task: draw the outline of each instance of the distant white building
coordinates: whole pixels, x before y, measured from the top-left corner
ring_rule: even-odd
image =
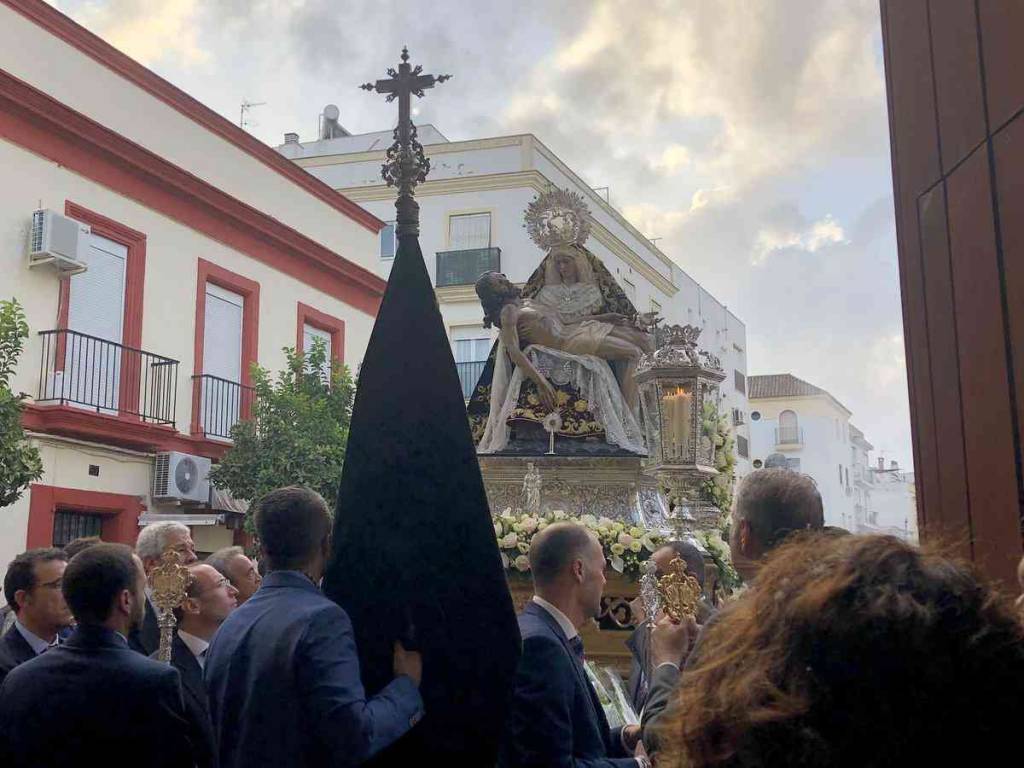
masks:
[[[746,380],[746,330],[743,322],[695,281],[535,137],[529,134],[452,142],[431,125],[417,128],[431,165],[430,177],[415,190],[420,207],[420,241],[467,395],[476,384],[496,331],[483,328],[480,307],[472,284],[486,270],[500,270],[516,283],[524,283],[544,257],[523,227],[523,215],[530,200],[553,185],[583,194],[595,220],[587,245],[606,265],[639,311],[657,311],[667,322],[702,326],[701,346],[720,358],[728,376],[722,384],[723,406],[736,427],[739,475],[749,470],[748,406]],[[278,151],[375,215],[389,222],[394,218],[395,191],[382,183],[379,172],[392,131],[351,136],[333,120],[325,119],[319,140],[302,143],[291,133]],[[388,276],[395,251],[394,229],[391,225],[382,232],[378,268],[380,276]]]
[[[850,529],[854,518],[854,493],[852,473],[853,456],[850,443],[850,411],[829,393],[790,374],[750,376],[748,390],[750,406],[751,456],[753,468],[760,468],[774,454],[781,454],[790,468],[811,476],[817,484],[823,500],[826,524]]]
[[[856,529],[858,533],[878,532],[897,536],[913,542],[917,542],[919,533],[917,524],[915,478],[914,473],[901,470],[895,461],[891,461],[887,469],[882,458],[878,458],[878,466],[871,470],[872,485],[871,502],[865,522]]]
[[[884,533],[917,542],[917,529],[913,474],[899,471],[894,461],[886,470],[881,458],[877,467],[871,467],[870,453],[874,448],[860,429],[850,423],[851,412],[828,392],[790,374],[749,376],[751,459],[754,468],[781,463],[814,479],[822,495],[826,524],[841,527],[854,533]]]

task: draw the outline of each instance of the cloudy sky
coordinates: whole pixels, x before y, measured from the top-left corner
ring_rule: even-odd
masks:
[[[501,0],[179,0],[52,0],[61,10],[219,112],[236,121],[242,100],[268,103],[253,110],[253,134],[275,146],[287,130],[312,138],[321,108],[331,102],[341,107],[341,123],[355,134],[392,126],[394,107],[355,88],[393,64],[403,43],[428,71],[456,76],[421,103],[417,121],[433,123],[452,140],[532,132],[592,185],[610,187],[611,202],[687,271],[747,322],[750,373],[791,372],[829,391],[854,412],[853,419],[876,447],[907,465],[911,460],[878,0]]]

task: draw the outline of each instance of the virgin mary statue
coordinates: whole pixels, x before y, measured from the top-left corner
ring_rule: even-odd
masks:
[[[589,229],[589,214],[580,196],[558,189],[534,200],[526,216],[531,238],[549,252],[520,292],[503,276],[492,272],[481,277],[476,287],[485,311],[485,326],[499,325],[500,333],[467,408],[480,453],[505,451],[513,434],[534,437],[542,434],[540,426],[563,437],[603,442],[632,453],[645,453],[639,418],[634,373],[639,356],[652,349],[651,337],[636,325],[637,311],[600,260],[583,246]]]

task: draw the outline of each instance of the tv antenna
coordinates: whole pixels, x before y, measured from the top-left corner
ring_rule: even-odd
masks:
[[[240,115],[239,124],[242,129],[246,129],[250,127],[254,127],[256,124],[248,115],[252,108],[260,106],[266,105],[266,102],[251,102],[247,100],[243,100],[240,106]]]

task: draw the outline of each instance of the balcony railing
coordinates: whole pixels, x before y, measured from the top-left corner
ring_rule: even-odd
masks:
[[[40,331],[41,345],[40,378],[37,402],[67,404],[104,414],[133,416],[150,423],[174,425],[178,361],[83,333],[65,329]]]
[[[465,400],[470,398],[475,388],[481,374],[486,364],[486,360],[482,361],[464,362],[457,362],[456,365]]]
[[[802,428],[796,427],[779,427],[775,429],[775,440],[776,446],[787,445],[804,445],[804,438]]]
[[[232,427],[240,421],[251,417],[255,388],[208,374],[193,376],[193,403],[197,416],[196,421],[199,432],[206,437],[229,439]]]
[[[500,248],[496,247],[437,252],[436,287],[467,285],[473,285],[483,272],[501,270]]]

